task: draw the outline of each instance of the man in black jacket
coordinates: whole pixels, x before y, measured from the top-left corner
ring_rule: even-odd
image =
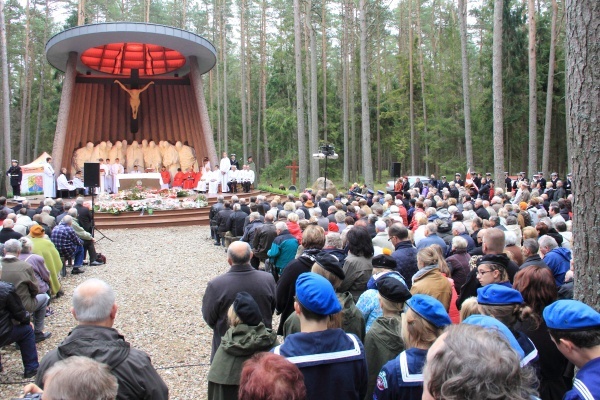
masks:
[[[536,239],[526,239],[523,243],[521,250],[525,258],[524,262],[519,269],[523,269],[529,266],[533,265],[548,268],[548,266],[538,254],[539,250],[539,245]]]
[[[241,211],[241,203],[237,203],[233,205],[233,212],[229,216],[226,222],[225,242],[225,246],[228,247],[231,242],[239,239],[243,236],[244,232],[244,225],[247,214]]]
[[[210,209],[209,214],[209,218],[211,230],[211,238],[218,242],[218,237],[216,221],[216,217],[219,211],[221,211],[224,207],[224,198],[221,194],[217,198],[217,202]]]
[[[0,281],[0,347],[8,345],[15,342],[19,345],[24,369],[24,378],[30,378],[36,375],[39,365],[34,333],[30,323],[30,314],[24,309],[23,305],[12,284],[6,282]],[[0,361],[0,373],[4,369]],[[13,324],[14,319],[19,324]]]
[[[265,215],[264,220],[264,225],[258,228],[253,240],[252,247],[254,255],[251,263],[253,267],[258,268],[259,264],[264,262],[268,258],[267,254],[277,234],[275,226],[273,223],[273,214],[270,213]]]
[[[93,223],[92,216],[90,209],[84,206],[84,197],[78,197],[74,208],[77,209],[78,218],[77,218],[80,225],[84,230],[92,234],[92,227]]]
[[[118,400],[145,399],[159,400],[168,399],[168,388],[154,368],[147,354],[130,346],[113,326],[116,317],[117,309],[114,292],[108,284],[98,279],[89,279],[78,286],[73,293],[72,312],[73,316],[79,323],[58,347],[46,354],[41,363],[36,378],[35,384],[43,388],[43,381],[44,373],[57,362],[73,356],[84,356],[108,365],[112,373],[118,379]]]
[[[215,221],[217,236],[214,245],[224,245],[224,237],[227,231],[227,224],[229,217],[233,212],[231,208],[231,203],[227,201],[222,204],[224,204],[224,208],[218,212],[214,220]]]

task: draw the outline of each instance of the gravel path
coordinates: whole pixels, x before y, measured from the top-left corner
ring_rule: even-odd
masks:
[[[54,315],[46,319],[46,329],[54,335],[48,340],[38,344],[39,359],[58,345],[76,324],[69,311],[73,289],[86,278],[95,277],[107,281],[116,291],[119,309],[114,327],[135,347],[148,353],[155,367],[169,387],[171,399],[206,398],[212,330],[206,325],[201,315],[201,302],[207,282],[228,270],[224,249],[213,245],[208,227],[179,227],[181,228],[107,230],[103,232],[115,242],[103,240],[97,244],[97,250],[107,256],[107,265],[96,267],[86,267],[86,273],[74,276],[68,275],[63,281],[65,296],[53,302]],[[0,399],[20,396],[23,383],[20,353],[12,346],[6,346],[0,350],[5,371],[0,376]]]

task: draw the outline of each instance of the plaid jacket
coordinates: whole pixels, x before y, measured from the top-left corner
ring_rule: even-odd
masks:
[[[72,257],[75,253],[77,249],[77,246],[82,245],[83,243],[76,234],[74,230],[71,226],[61,223],[55,227],[52,231],[51,236],[51,240],[55,246],[59,253],[61,257]]]

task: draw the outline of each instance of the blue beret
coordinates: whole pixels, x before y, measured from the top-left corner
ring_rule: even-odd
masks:
[[[600,314],[591,307],[579,301],[573,300],[558,300],[545,308],[543,312],[543,317],[549,329],[570,331],[585,330],[595,328],[600,328]]]
[[[368,189],[368,193],[373,194],[374,194],[374,191],[372,189]]]
[[[522,304],[524,300],[520,292],[514,289],[498,284],[491,284],[477,289],[477,301],[479,304],[490,305],[499,305]]]
[[[296,282],[296,295],[299,302],[308,310],[316,314],[325,316],[335,314],[341,311],[342,308],[331,283],[325,278],[315,273],[308,272],[300,275]]]
[[[410,299],[412,295],[404,283],[392,276],[387,275],[383,276],[376,280],[376,286],[378,290],[380,295],[384,298],[392,302],[397,303],[403,303]]]
[[[520,359],[523,359],[525,354],[514,335],[508,328],[508,327],[498,320],[494,318],[489,316],[479,315],[472,315],[463,321],[463,323],[473,325],[477,325],[491,330],[494,329],[498,330],[508,341],[511,346],[519,355]]]
[[[421,317],[429,322],[438,328],[442,328],[451,324],[450,318],[442,303],[436,299],[428,295],[416,294],[409,299],[406,304],[416,313]]]

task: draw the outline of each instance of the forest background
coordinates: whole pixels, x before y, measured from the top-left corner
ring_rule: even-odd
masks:
[[[290,171],[283,167],[298,159],[300,166],[300,188],[323,174],[323,165],[311,157],[323,143],[332,143],[340,159],[329,162],[328,176],[345,186],[352,181],[385,182],[391,162],[402,162],[402,174],[451,175],[471,167],[480,172],[493,172],[498,146],[494,146],[493,67],[494,0],[485,0],[469,4],[444,0],[120,0],[1,0],[7,67],[2,77],[3,89],[4,156],[1,165],[8,166],[10,156],[26,164],[44,151],[51,152],[60,98],[63,74],[48,65],[44,52],[45,43],[54,34],[77,24],[122,21],[159,23],[189,30],[209,39],[217,48],[217,65],[205,78],[205,91],[218,152],[227,151],[245,159],[251,154],[260,168],[263,182],[289,181]],[[512,174],[558,171],[561,177],[568,173],[565,103],[565,42],[563,5],[555,0],[495,0],[502,6],[501,87],[501,138],[504,169]],[[66,21],[55,21],[56,9],[66,10]],[[10,129],[6,129],[7,114],[10,118]]]

